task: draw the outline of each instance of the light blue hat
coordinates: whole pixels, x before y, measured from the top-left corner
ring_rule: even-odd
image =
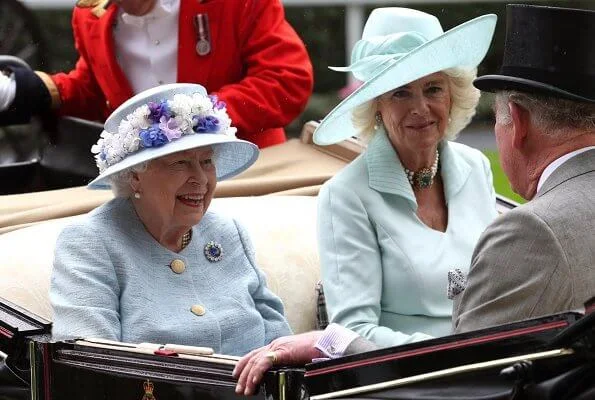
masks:
[[[105,122],[104,129],[98,142],[92,148],[100,174],[87,187],[91,189],[108,189],[111,185],[111,177],[133,166],[171,154],[204,146],[212,146],[218,181],[227,179],[242,172],[255,162],[260,152],[255,144],[235,138],[236,128],[232,127],[224,104],[214,96],[208,96],[203,86],[195,84],[170,84],[153,88],[142,92],[129,99],[116,109]]]
[[[445,33],[436,17],[420,11],[406,8],[392,7],[373,9],[365,25],[362,37],[356,44],[352,52],[351,63],[348,67],[329,67],[334,70],[344,72],[352,72],[356,78],[364,83],[330,112],[322,121],[314,133],[314,142],[322,146],[336,143],[355,135],[351,120],[351,111],[356,107],[389,91],[436,72],[455,67],[476,67],[486,55],[493,35],[497,19],[496,15],[491,14],[478,17],[456,27]]]

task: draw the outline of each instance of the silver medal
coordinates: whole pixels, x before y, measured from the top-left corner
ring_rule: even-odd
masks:
[[[203,39],[198,40],[196,44],[196,51],[198,55],[203,56],[204,56],[210,53],[211,49],[211,47],[209,41],[203,38]]]

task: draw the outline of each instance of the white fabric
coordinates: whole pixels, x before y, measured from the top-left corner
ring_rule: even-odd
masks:
[[[118,62],[129,81],[133,91],[136,94],[144,90],[167,83],[175,83],[177,78],[178,28],[178,23],[180,0],[158,0],[153,10],[141,17],[130,15],[120,10],[114,30],[115,49]]]
[[[0,73],[0,112],[5,111],[12,103],[16,95],[16,82],[12,73],[10,77]]]
[[[347,348],[359,335],[351,330],[335,323],[332,323],[327,326],[319,340],[316,343],[314,347],[322,353],[328,358],[337,358],[343,356]]]
[[[546,167],[543,172],[538,182],[537,193],[550,175],[559,167],[564,163],[570,159],[582,153],[590,150],[595,149],[595,146],[589,146],[584,148],[573,151],[562,156],[555,160]]]
[[[316,243],[316,217],[317,197],[283,196],[260,197],[219,198],[212,201],[210,209],[238,219],[248,231],[254,246],[257,264],[267,277],[268,287],[282,299],[285,307],[285,313],[294,334],[315,330],[317,300],[315,292],[315,283],[320,280],[319,261]],[[0,235],[0,252],[2,259],[0,266],[0,296],[48,320],[53,319],[48,293],[56,239],[63,227],[78,217],[71,217],[41,223],[31,227]]]

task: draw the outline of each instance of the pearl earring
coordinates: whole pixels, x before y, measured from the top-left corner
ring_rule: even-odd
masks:
[[[378,130],[382,124],[383,123],[381,114],[379,113],[378,112],[375,116],[375,119],[374,130]]]
[[[134,198],[139,199],[141,198],[141,196],[139,192],[134,192]]]

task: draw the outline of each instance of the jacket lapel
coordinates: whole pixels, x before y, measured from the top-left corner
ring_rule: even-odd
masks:
[[[409,182],[405,175],[404,168],[383,128],[377,132],[369,144],[365,154],[369,177],[369,186],[376,191],[393,194],[403,197],[412,204],[413,208],[417,209],[416,198]],[[452,144],[448,141],[444,141],[439,144],[440,158],[440,171],[444,184],[445,196],[447,204],[462,188],[469,177],[472,169],[463,157],[457,156]]]
[[[547,178],[540,190],[535,197],[539,197],[552,190],[561,184],[575,177],[591,172],[595,171],[595,150],[588,150],[573,157],[562,164]]]
[[[418,209],[414,193],[405,174],[404,169],[384,129],[379,129],[370,142],[367,150],[365,154],[369,177],[369,187],[380,192],[394,194],[402,197],[411,202],[414,209]]]
[[[455,146],[461,146],[460,144],[456,144],[445,140],[439,144],[440,158],[440,171],[443,182],[446,203],[449,204],[451,200],[459,193],[467,181],[471,173],[472,169],[468,162],[461,156],[456,154]]]
[[[217,48],[220,28],[219,24],[223,10],[222,2],[210,2],[202,3],[197,0],[181,0],[180,7],[179,39],[178,52],[178,71],[177,82],[197,83],[203,85],[209,92],[209,77],[207,71],[211,71],[215,52],[223,50]],[[198,37],[197,30],[194,25],[194,17],[198,14],[204,14],[208,16],[209,31],[211,50],[209,54],[201,56],[196,53],[196,46]]]

